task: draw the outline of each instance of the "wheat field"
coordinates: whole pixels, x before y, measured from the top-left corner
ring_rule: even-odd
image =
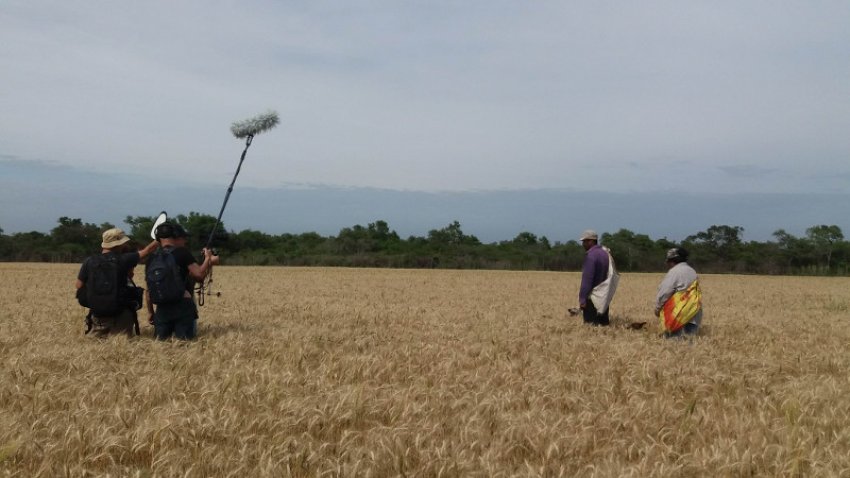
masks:
[[[850,476],[850,279],[703,275],[705,311],[703,334],[692,342],[658,339],[655,322],[638,332],[618,325],[648,320],[660,274],[624,274],[612,307],[612,328],[590,328],[564,312],[576,303],[578,273],[217,267],[214,286],[223,295],[209,298],[199,323],[199,339],[190,343],[152,341],[145,318],[141,338],[97,340],[83,335],[83,311],[72,298],[77,265],[0,264],[0,476],[83,476],[375,476]]]

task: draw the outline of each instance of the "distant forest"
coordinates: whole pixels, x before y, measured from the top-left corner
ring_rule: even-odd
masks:
[[[345,227],[335,236],[324,237],[314,232],[273,235],[254,230],[228,231],[221,225],[212,244],[221,255],[223,264],[238,265],[329,266],[364,267],[477,269],[572,271],[580,270],[585,251],[577,241],[560,242],[526,231],[518,233],[513,239],[484,244],[473,235],[465,233],[458,221],[428,232],[427,236],[400,237],[385,221],[378,220],[373,223]],[[625,229],[601,235],[600,242],[611,249],[619,270],[626,272],[656,272],[665,270],[664,255],[667,249],[677,246],[685,247],[691,254],[690,263],[700,272],[713,273],[793,274],[806,275],[848,275],[850,260],[850,242],[846,241],[840,228],[834,225],[816,225],[807,229],[805,237],[796,237],[781,229],[773,232],[773,241],[743,241],[744,228],[739,226],[713,225],[676,243],[665,238],[656,239]],[[86,257],[99,251],[102,231],[114,225],[85,223],[79,218],[62,217],[49,233],[29,232],[6,235],[0,228],[0,262],[80,262]],[[213,216],[191,212],[171,218],[190,231],[190,248],[200,251],[216,223]],[[138,245],[148,244],[154,217],[128,216],[124,221],[131,226],[128,233]]]

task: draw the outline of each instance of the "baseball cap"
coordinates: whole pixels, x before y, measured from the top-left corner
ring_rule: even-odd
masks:
[[[666,256],[667,261],[673,260],[686,261],[689,255],[688,251],[683,248],[672,248],[667,251]]]
[[[158,226],[155,232],[156,239],[171,238],[183,238],[188,237],[188,233],[181,225],[169,222],[165,222]]]
[[[595,230],[589,229],[582,232],[582,233],[580,237],[580,241],[589,240],[598,240],[598,235]]]

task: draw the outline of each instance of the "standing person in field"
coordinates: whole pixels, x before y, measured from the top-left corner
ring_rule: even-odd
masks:
[[[210,249],[203,249],[204,259],[200,265],[186,246],[188,233],[180,224],[166,222],[157,227],[155,235],[162,248],[148,262],[146,269],[146,282],[148,287],[145,293],[150,322],[154,325],[156,339],[165,340],[173,336],[182,341],[196,338],[198,313],[193,295],[194,283],[203,281],[213,265],[219,261]]]
[[[582,268],[582,279],[579,294],[579,302],[583,315],[584,323],[596,326],[608,326],[610,322],[608,307],[615,291],[618,277],[615,272],[613,263],[609,251],[598,244],[598,234],[592,230],[585,230],[579,238],[586,253]]]
[[[666,252],[666,262],[669,270],[659,286],[655,303],[654,314],[659,318],[666,337],[671,338],[697,334],[702,318],[701,293],[697,274],[693,268],[686,262],[688,258],[688,251],[682,248],[672,248]]]
[[[138,324],[136,310],[141,307],[140,291],[132,282],[133,268],[158,247],[158,243],[153,241],[140,251],[128,251],[130,239],[120,228],[112,228],[102,233],[102,252],[90,257],[82,264],[76,281],[77,297],[80,304],[90,309],[87,322],[93,337],[103,338],[110,335],[123,334],[131,337],[138,333]]]

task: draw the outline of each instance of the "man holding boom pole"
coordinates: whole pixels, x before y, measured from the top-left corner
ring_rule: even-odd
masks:
[[[190,340],[196,338],[197,330],[198,310],[193,297],[194,284],[205,279],[212,266],[218,263],[218,257],[208,248],[203,248],[204,260],[199,264],[186,246],[188,234],[184,228],[176,223],[164,222],[155,229],[155,236],[161,247],[151,258],[146,267],[146,280],[148,287],[146,291],[146,300],[150,321],[154,326],[156,339],[165,340],[173,336],[181,340]]]
[[[195,282],[199,283],[199,301],[202,306],[206,278],[210,275],[212,266],[218,263],[218,256],[213,254],[210,248],[248,149],[255,135],[273,128],[279,123],[277,112],[269,111],[253,118],[232,124],[231,131],[235,137],[246,141],[239,163],[229,186],[214,226],[203,250],[204,260],[199,265],[186,246],[188,234],[179,224],[164,222],[155,228],[154,234],[162,247],[159,253],[152,257],[146,268],[147,297],[148,311],[158,339],[165,340],[172,336],[184,340],[194,339],[197,334],[198,309],[193,294]],[[158,305],[154,312],[154,304]]]

